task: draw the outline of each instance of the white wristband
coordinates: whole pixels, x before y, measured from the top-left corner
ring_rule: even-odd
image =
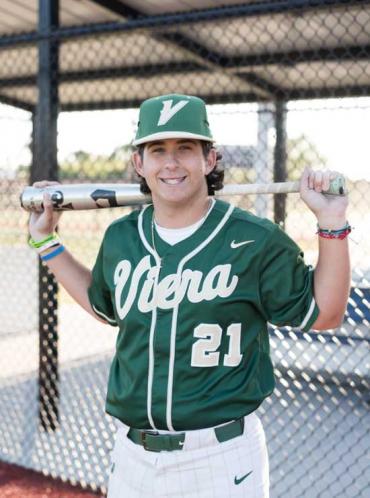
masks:
[[[60,244],[61,244],[61,241],[59,237],[57,236],[56,235],[53,239],[41,246],[42,247],[37,248],[37,252],[40,254],[44,251],[55,245]]]

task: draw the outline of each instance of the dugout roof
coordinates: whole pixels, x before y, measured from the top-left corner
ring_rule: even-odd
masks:
[[[62,110],[97,109],[135,106],[145,98],[159,93],[177,91],[202,96],[209,102],[269,101],[307,98],[370,95],[370,1],[318,0],[262,1],[258,2],[227,0],[60,0],[59,25],[50,33],[38,31],[38,0],[1,0],[0,5],[0,101],[32,110],[37,103],[38,43],[48,38],[59,41],[59,101]]]

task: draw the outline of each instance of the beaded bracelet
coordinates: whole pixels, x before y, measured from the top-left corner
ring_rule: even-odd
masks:
[[[318,225],[317,227],[318,229],[316,233],[321,237],[323,238],[330,239],[337,239],[342,240],[348,236],[351,232],[352,231],[352,227],[347,222],[345,226],[343,228],[335,230],[329,229],[321,229]]]
[[[43,262],[48,261],[52,259],[63,252],[65,249],[66,248],[62,245],[58,245],[58,246],[54,251],[50,252],[43,256],[42,254],[40,257]]]

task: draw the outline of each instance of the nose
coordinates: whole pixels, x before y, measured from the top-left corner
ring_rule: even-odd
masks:
[[[175,169],[178,165],[178,160],[176,154],[173,152],[168,152],[165,157],[164,166],[168,169]]]

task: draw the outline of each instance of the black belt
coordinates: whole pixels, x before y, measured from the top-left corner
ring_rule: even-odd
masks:
[[[157,452],[164,451],[182,450],[185,441],[186,433],[172,434],[161,434],[151,431],[143,431],[138,429],[130,428],[127,434],[128,438],[135,443],[144,447],[145,450]],[[232,439],[243,434],[244,430],[244,418],[242,418],[213,429],[215,433],[217,440],[221,443]]]

